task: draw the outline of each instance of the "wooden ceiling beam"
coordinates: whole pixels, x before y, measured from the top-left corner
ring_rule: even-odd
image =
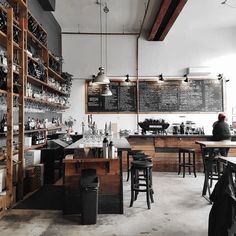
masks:
[[[163,41],[179,15],[187,1],[188,0],[163,0],[163,1],[159,10],[157,14],[156,19],[154,23],[148,38],[148,40],[161,41]]]
[[[160,9],[157,14],[156,19],[151,30],[148,40],[153,41],[155,37],[158,30],[164,17],[165,16],[168,9],[171,3],[171,0],[163,0],[162,4],[161,5]]]
[[[173,25],[180,13],[185,5],[187,1],[188,0],[180,0],[179,3],[170,19],[163,32],[161,35],[160,39],[158,40],[162,41],[164,40],[167,34]]]

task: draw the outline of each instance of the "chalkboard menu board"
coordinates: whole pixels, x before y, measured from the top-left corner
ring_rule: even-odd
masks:
[[[129,86],[125,86],[120,82],[115,82],[115,81],[110,83],[109,87],[112,93],[112,96],[101,96],[102,90],[102,86],[100,85],[91,85],[87,84],[87,112],[119,112],[124,113],[135,112],[137,111],[136,98],[136,83],[133,83],[133,84]]]
[[[160,83],[147,81],[139,81],[139,90],[140,106],[139,108],[140,112],[218,112],[223,110],[223,83],[213,80],[190,80],[190,83],[184,83],[181,81],[165,81],[164,83]]]
[[[192,80],[188,83],[184,83],[181,81],[166,81],[162,83],[158,83],[155,81],[139,81],[139,112],[216,112],[223,111],[223,82],[219,82],[218,80],[208,80]],[[87,83],[87,112],[105,112],[109,113],[116,112],[122,113],[137,112],[137,106],[136,102],[137,96],[137,92],[136,83],[130,86],[123,86],[121,82],[114,81],[110,83],[110,89],[113,95],[106,97],[101,96],[102,90],[102,86],[96,85],[89,86]]]

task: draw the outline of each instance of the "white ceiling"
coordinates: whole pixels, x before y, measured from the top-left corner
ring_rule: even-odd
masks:
[[[97,0],[70,0],[66,1],[60,0],[56,0],[56,9],[54,15],[59,23],[63,31],[68,31],[86,33],[100,33],[100,6],[97,2]],[[109,13],[107,13],[107,33],[139,33],[141,25],[144,16],[145,10],[149,0],[102,0],[102,18],[103,32],[105,32],[105,15],[106,15],[103,11],[106,2],[109,9]],[[162,0],[150,0],[149,7],[150,10],[148,16],[150,17],[151,8],[155,10],[154,6],[159,5]]]
[[[214,29],[233,27],[235,27],[236,30],[236,0],[228,0],[227,3],[235,7],[235,9],[225,4],[221,4],[222,0],[188,0],[176,22],[175,22],[171,31],[178,29],[180,27],[188,29],[195,29],[199,28]],[[144,26],[144,29],[150,29],[156,16],[156,12],[163,0],[136,0],[102,0],[102,5],[104,6],[106,1],[109,10],[110,10],[107,16],[108,22],[108,33],[137,33],[140,31],[141,23],[143,19],[145,11],[145,8],[149,1],[149,6]],[[63,32],[100,33],[99,23],[100,5],[96,3],[98,0],[56,0],[56,9],[54,14],[61,27]],[[102,10],[103,22],[103,32],[105,32],[105,14]]]

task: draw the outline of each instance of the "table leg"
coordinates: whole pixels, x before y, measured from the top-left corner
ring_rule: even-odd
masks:
[[[129,153],[127,150],[127,181],[129,181],[130,170],[129,163]]]
[[[209,168],[208,164],[206,160],[206,149],[204,149],[201,145],[202,159],[203,157],[204,173],[204,182],[203,186],[202,195],[209,203],[212,203],[210,199],[209,200],[210,194],[210,189],[208,177],[209,175],[209,171],[208,173]],[[205,195],[207,194],[207,191],[209,196]]]

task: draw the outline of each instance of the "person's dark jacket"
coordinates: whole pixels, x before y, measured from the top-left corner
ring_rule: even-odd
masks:
[[[232,224],[232,207],[235,207],[235,204],[236,200],[234,186],[231,172],[229,168],[230,167],[227,167],[217,183],[210,197],[210,199],[213,203],[209,216],[208,235],[209,236],[228,236],[228,228],[229,230]]]
[[[213,125],[213,141],[214,141],[230,140],[231,139],[231,135],[229,126],[226,122],[222,121],[216,121]]]

